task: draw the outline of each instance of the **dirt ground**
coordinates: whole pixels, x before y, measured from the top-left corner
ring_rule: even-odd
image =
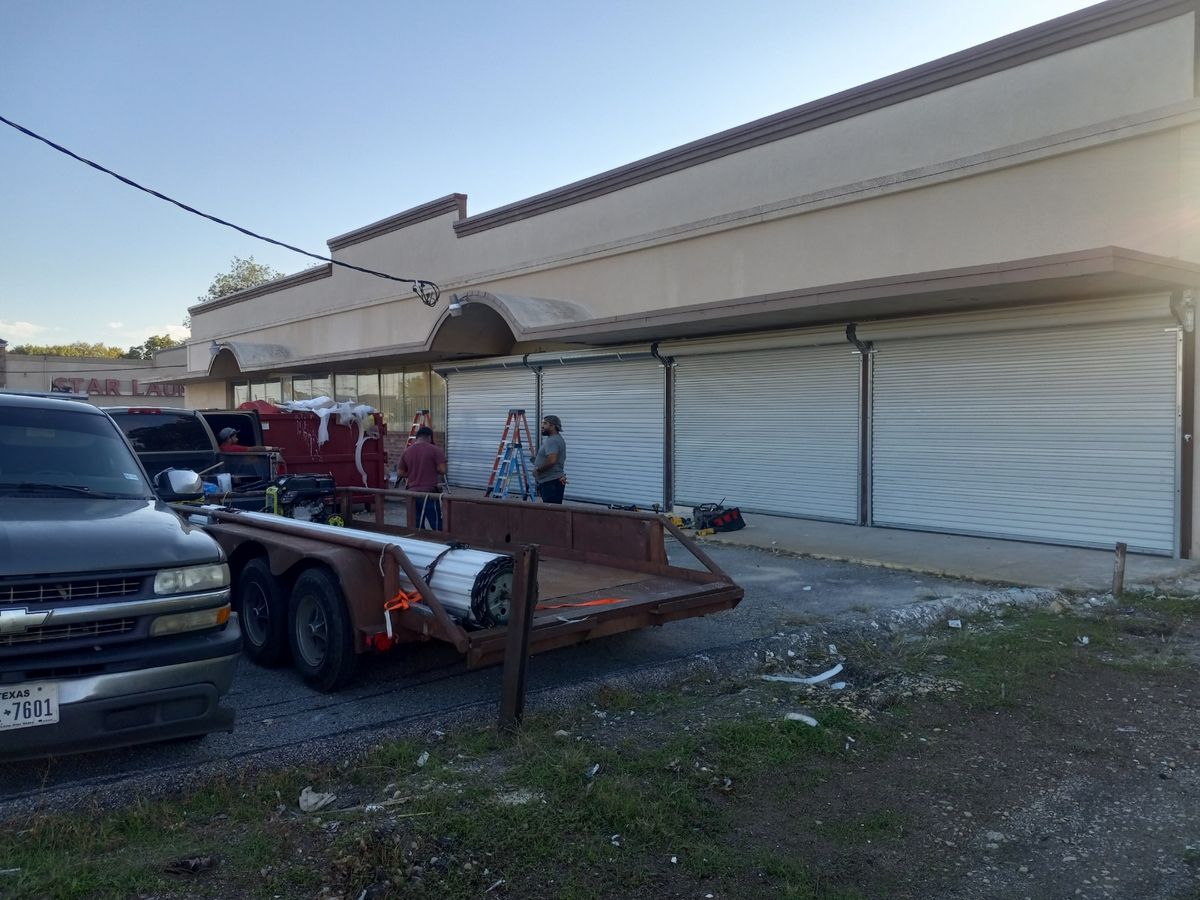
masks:
[[[777,853],[802,857],[831,883],[874,897],[1049,898],[1157,898],[1200,897],[1196,867],[1200,854],[1187,848],[1200,845],[1200,709],[1195,670],[1137,675],[1104,669],[1087,673],[1047,673],[1047,694],[1009,709],[967,713],[955,704],[926,704],[905,723],[900,747],[882,759],[838,765],[814,789],[769,777],[754,787],[759,797],[738,809],[736,831],[744,842],[769,844]],[[889,812],[896,830],[850,846],[825,834],[824,823],[844,818],[849,810],[866,823]]]
[[[14,841],[0,855],[0,896],[280,897],[689,898],[1200,898],[1200,631],[1194,598],[1143,598],[1124,605],[1057,601],[1050,610],[1013,609],[934,624],[928,631],[887,629],[867,621],[856,627],[797,629],[765,641],[738,664],[713,664],[665,686],[609,686],[577,706],[538,712],[515,740],[480,726],[372,748],[338,767],[244,775],[185,797],[97,815],[89,822],[49,815],[9,825]],[[304,786],[338,795],[328,808],[304,814],[294,800]],[[816,684],[763,679],[811,676],[839,661],[842,671]],[[195,873],[179,874],[179,858],[206,860]]]

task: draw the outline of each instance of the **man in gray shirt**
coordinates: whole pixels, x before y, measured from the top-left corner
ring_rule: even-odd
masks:
[[[548,415],[543,418],[541,425],[542,440],[534,461],[534,472],[539,495],[545,503],[562,504],[564,495],[566,482],[564,471],[566,456],[566,443],[561,435],[562,425],[560,419],[554,415]]]

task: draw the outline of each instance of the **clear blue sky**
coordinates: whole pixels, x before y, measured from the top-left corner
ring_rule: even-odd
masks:
[[[468,193],[470,212],[477,213],[932,59],[1088,5],[1070,0],[849,0],[689,0],[416,3],[397,0],[199,2],[0,0],[0,114],[142,183],[247,227],[322,254],[328,238],[448,193]],[[97,341],[126,346],[173,327],[234,256],[251,256],[287,273],[313,262],[187,214],[0,125],[0,336],[11,343]]]

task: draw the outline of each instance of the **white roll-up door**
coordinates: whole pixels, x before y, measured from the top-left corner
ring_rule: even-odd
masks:
[[[447,437],[448,481],[451,485],[475,488],[486,488],[510,408],[524,408],[535,442],[537,433],[536,376],[533,371],[523,368],[502,369],[495,368],[447,372]]]
[[[876,339],[873,380],[873,472],[872,517],[875,524],[1091,546],[1126,542],[1130,548],[1167,554],[1175,550],[1178,334],[1157,321],[898,340]]]
[[[663,503],[665,384],[664,369],[654,358],[548,365],[542,369],[542,415],[556,414],[562,421],[567,450],[566,474],[568,481],[565,499],[646,506]]]
[[[675,376],[675,504],[682,506],[721,501],[750,511],[851,522],[858,521],[860,360],[848,343],[836,345],[677,358]]]

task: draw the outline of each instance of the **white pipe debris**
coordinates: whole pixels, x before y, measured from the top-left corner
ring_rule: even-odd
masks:
[[[511,605],[514,563],[512,556],[465,548],[441,542],[358,531],[352,531],[354,538],[379,546],[381,568],[387,546],[398,546],[423,576],[449,615],[462,621],[487,627],[506,623]],[[249,522],[260,521],[267,524],[282,521],[317,536],[330,533],[345,535],[348,531],[341,527],[281,518],[270,514],[236,510],[237,519]],[[402,570],[399,574],[400,586],[405,591],[417,590]],[[200,513],[224,509],[216,506],[201,506]],[[191,520],[196,521],[201,516],[193,515]]]

